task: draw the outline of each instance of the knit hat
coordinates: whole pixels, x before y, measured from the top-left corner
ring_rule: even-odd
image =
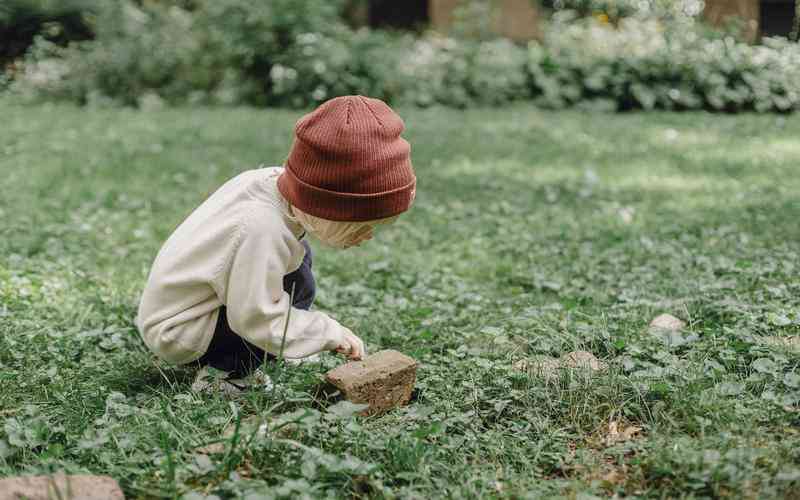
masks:
[[[390,217],[408,210],[414,197],[416,180],[410,158],[410,144],[400,136],[404,128],[403,120],[382,100],[359,96],[344,96],[329,100],[297,122],[294,142],[278,184],[281,194],[294,206],[306,213],[326,220],[360,222]]]

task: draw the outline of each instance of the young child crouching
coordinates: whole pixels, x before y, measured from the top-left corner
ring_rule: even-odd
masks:
[[[346,96],[329,100],[297,122],[294,143],[284,166],[249,170],[228,181],[207,199],[167,239],[154,262],[141,298],[136,323],[147,346],[159,357],[176,364],[195,363],[203,367],[193,388],[198,391],[212,387],[206,376],[208,366],[227,373],[222,389],[230,393],[252,383],[267,382],[256,368],[282,351],[285,358],[304,358],[323,351],[337,351],[357,360],[366,354],[362,340],[324,312],[310,310],[315,293],[311,251],[304,237],[309,233],[332,248],[350,248],[370,239],[377,225],[391,222],[410,207],[415,195],[416,180],[410,159],[410,145],[401,136],[405,124],[383,101],[360,96]],[[288,328],[284,324],[291,306]]]

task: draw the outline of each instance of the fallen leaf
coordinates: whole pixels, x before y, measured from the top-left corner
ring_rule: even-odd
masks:
[[[537,374],[546,378],[556,377],[561,364],[559,359],[555,358],[541,358],[534,360],[522,359],[515,363],[513,366],[516,370],[528,372]]]
[[[203,446],[194,449],[195,453],[206,455],[219,454],[223,454],[225,451],[225,443],[221,442],[213,443]]]
[[[524,359],[514,363],[513,368],[517,370],[535,374],[543,377],[547,379],[558,377],[561,370],[566,369],[580,369],[592,372],[601,371],[607,369],[607,364],[597,359],[593,354],[586,351],[574,351],[564,355],[560,358],[540,358],[532,360]]]
[[[562,356],[561,360],[561,364],[566,367],[573,368],[586,368],[595,371],[605,370],[607,368],[607,364],[597,359],[592,353],[585,351],[573,351]]]
[[[630,426],[620,430],[620,424],[616,421],[610,421],[605,439],[605,443],[608,447],[614,444],[631,440],[635,435],[642,431],[642,427]]]
[[[613,469],[601,476],[601,480],[609,483],[614,484],[619,483],[622,476],[617,471]]]

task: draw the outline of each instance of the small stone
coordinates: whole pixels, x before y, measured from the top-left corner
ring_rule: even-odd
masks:
[[[669,314],[661,314],[652,320],[649,326],[653,328],[676,331],[685,328],[686,323],[678,318]]]
[[[57,474],[53,476],[23,476],[0,479],[0,500],[48,500],[53,499],[76,500],[124,500],[124,494],[116,481],[109,476],[71,475]]]
[[[407,404],[410,400],[416,379],[417,361],[395,350],[384,350],[367,357],[361,361],[351,362],[333,369],[326,374],[326,381],[340,391],[347,400],[354,403],[370,404],[368,408],[361,412],[361,415],[371,415],[383,413],[393,408]]]

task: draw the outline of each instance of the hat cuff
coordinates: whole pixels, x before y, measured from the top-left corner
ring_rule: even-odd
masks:
[[[416,177],[407,185],[384,192],[364,194],[335,192],[307,184],[296,176],[287,162],[283,172],[278,179],[278,188],[282,195],[294,206],[306,213],[326,220],[348,222],[363,222],[391,217],[406,211],[410,206],[414,198],[416,183]]]

